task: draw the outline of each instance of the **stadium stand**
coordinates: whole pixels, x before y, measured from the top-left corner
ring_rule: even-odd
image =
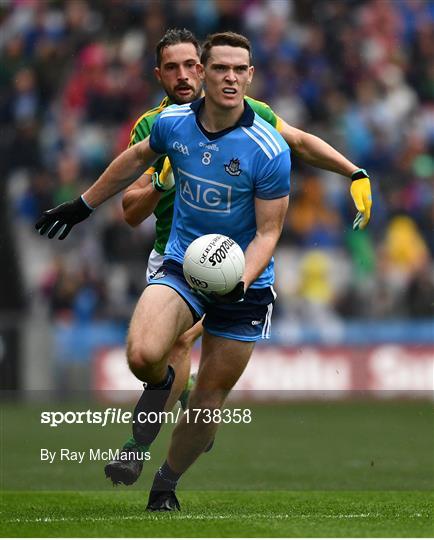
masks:
[[[346,178],[311,168],[295,160],[290,208],[276,259],[278,302],[275,322],[283,326],[291,321],[320,325],[360,321],[429,320],[433,315],[434,203],[433,199],[434,153],[432,54],[434,8],[431,2],[386,1],[308,2],[275,2],[243,0],[236,2],[91,2],[83,0],[61,3],[31,1],[2,3],[0,10],[0,118],[2,128],[0,168],[8,196],[9,214],[15,216],[10,234],[2,227],[2,237],[16,244],[24,284],[12,287],[26,298],[27,314],[46,317],[59,326],[87,323],[125,325],[144,282],[145,261],[152,246],[152,219],[133,231],[123,222],[119,198],[109,203],[63,243],[43,241],[32,227],[41,210],[75,196],[93,181],[111,159],[127,146],[130,128],[140,114],[157,103],[163,95],[152,74],[154,45],[169,25],[187,26],[203,39],[208,32],[231,29],[245,33],[253,40],[256,75],[251,95],[267,101],[289,123],[320,136],[369,171],[372,179],[374,207],[368,230],[354,233],[350,228],[354,212]],[[2,242],[2,261],[12,258]]]

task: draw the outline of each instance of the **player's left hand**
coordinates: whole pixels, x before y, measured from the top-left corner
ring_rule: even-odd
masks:
[[[368,223],[370,219],[372,203],[372,197],[369,177],[367,173],[364,169],[359,169],[351,175],[352,180],[350,192],[358,212],[353,223],[353,230],[364,229]]]
[[[241,302],[244,300],[245,292],[245,285],[243,281],[240,281],[231,292],[223,295],[219,295],[215,293],[212,293],[208,295],[214,303],[223,304],[228,304]]]

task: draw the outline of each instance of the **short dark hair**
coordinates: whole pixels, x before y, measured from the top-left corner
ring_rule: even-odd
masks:
[[[249,54],[249,63],[251,66],[252,60],[251,45],[249,40],[243,35],[228,31],[226,32],[215,33],[207,36],[206,41],[202,44],[201,64],[205,65],[210,57],[212,47],[228,45],[234,47],[240,47],[246,49]]]
[[[201,53],[201,49],[199,43],[197,39],[192,32],[184,28],[181,29],[177,28],[173,28],[166,31],[164,35],[158,43],[156,47],[156,60],[157,66],[161,65],[162,52],[164,48],[181,43],[189,43],[193,44],[196,50],[198,57],[200,57]]]

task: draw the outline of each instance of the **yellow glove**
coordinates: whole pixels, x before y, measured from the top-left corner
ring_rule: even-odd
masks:
[[[372,197],[369,177],[367,173],[364,169],[359,169],[351,175],[352,180],[350,192],[358,212],[353,223],[353,230],[364,229],[368,223],[370,219],[372,203]]]
[[[157,191],[164,192],[168,191],[174,187],[175,183],[174,177],[170,161],[167,156],[164,160],[162,169],[159,173],[155,171],[152,175],[152,182],[153,186]]]

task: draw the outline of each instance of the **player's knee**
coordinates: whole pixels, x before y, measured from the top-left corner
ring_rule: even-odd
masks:
[[[163,360],[164,354],[160,347],[149,344],[145,347],[139,344],[129,342],[127,345],[127,359],[130,369],[134,374],[138,373],[142,373],[145,368],[152,368]]]

